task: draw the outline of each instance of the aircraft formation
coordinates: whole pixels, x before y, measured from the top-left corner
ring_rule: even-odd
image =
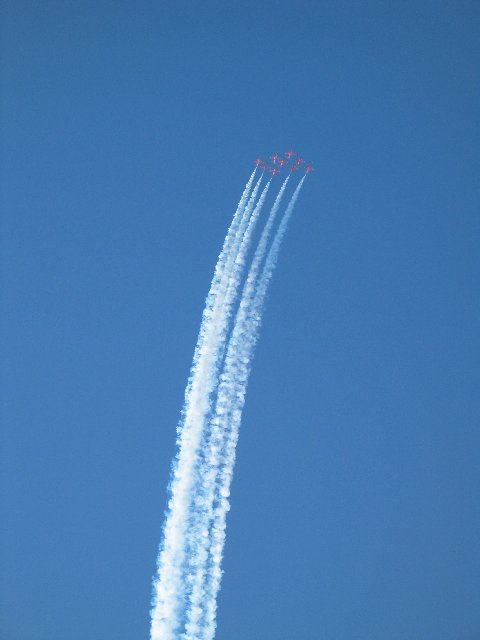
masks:
[[[295,151],[289,150],[283,154],[283,156],[276,153],[269,157],[274,166],[270,166],[264,160],[259,157],[253,162],[261,172],[270,171],[273,177],[280,172],[284,167],[287,171],[293,172],[303,168],[306,174],[314,170],[313,164],[306,164],[302,167],[305,161],[302,157],[296,155]]]

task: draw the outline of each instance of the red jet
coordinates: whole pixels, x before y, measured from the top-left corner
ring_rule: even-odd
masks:
[[[272,176],[274,176],[280,172],[280,169],[276,168],[271,168],[270,170],[272,174]]]
[[[285,156],[289,159],[291,159],[295,154],[296,153],[292,150],[285,152]]]
[[[291,172],[296,171],[299,169],[299,166],[295,164],[288,167]]]
[[[314,171],[314,166],[311,164],[310,164],[305,167],[305,172],[308,173],[312,171]]]
[[[305,162],[305,160],[303,158],[299,157],[297,157],[295,161],[296,164],[299,165]]]
[[[277,154],[273,154],[275,155],[271,156],[271,160],[272,160],[274,164],[279,160],[280,160],[280,156]]]
[[[263,160],[259,158],[257,158],[254,162],[254,163],[257,167],[263,163]]]
[[[283,167],[287,162],[285,159],[279,159],[278,162],[279,165]]]

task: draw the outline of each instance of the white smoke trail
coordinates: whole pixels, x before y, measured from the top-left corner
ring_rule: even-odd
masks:
[[[197,496],[195,505],[196,513],[195,522],[192,522],[189,554],[192,559],[191,578],[192,590],[184,639],[193,640],[198,637],[201,627],[200,619],[205,612],[205,580],[210,547],[212,542],[209,532],[213,515],[215,487],[223,442],[224,424],[219,414],[223,411],[225,400],[224,395],[229,392],[220,385],[217,398],[215,418],[211,422],[211,426],[207,441],[202,445],[204,457],[199,469],[199,480],[196,488]],[[251,297],[261,264],[264,257],[270,232],[289,178],[286,178],[273,205],[256,249],[244,288],[242,300]],[[242,306],[237,315],[236,324],[246,308]]]
[[[164,529],[163,545],[159,555],[158,578],[154,586],[155,599],[152,617],[151,640],[173,640],[177,636],[185,601],[187,587],[183,570],[186,546],[186,533],[189,527],[189,513],[195,493],[193,486],[199,447],[206,419],[211,407],[211,394],[218,378],[218,369],[224,350],[227,329],[245,261],[245,257],[254,227],[270,185],[266,186],[252,214],[261,178],[255,187],[242,214],[235,215],[234,219],[239,218],[237,229],[233,231],[233,240],[225,243],[226,247],[219,260],[206,305],[186,394],[183,416],[177,441],[178,451],[174,465],[170,491],[171,496]],[[231,274],[236,274],[236,282]]]
[[[199,477],[195,482],[194,495],[194,501],[189,518],[186,545],[188,552],[188,559],[186,571],[186,578],[189,590],[188,617],[186,625],[186,635],[181,637],[191,638],[193,631],[196,627],[196,620],[201,614],[200,603],[197,596],[199,576],[202,575],[202,566],[207,558],[204,546],[204,533],[203,514],[208,507],[209,495],[203,488],[203,479],[205,475],[206,452],[208,448],[209,433],[205,433],[198,457],[197,473]],[[252,236],[270,186],[270,181],[264,189],[250,218],[234,263],[230,272],[224,309],[224,322],[220,344],[219,352],[223,355],[227,337],[227,330],[232,311],[233,304],[238,294],[238,290],[245,265],[246,254],[250,244]],[[219,365],[216,372],[217,382],[220,371]]]
[[[263,307],[269,283],[276,265],[282,241],[304,180],[304,176],[295,190],[273,240],[260,276],[257,281],[258,270],[263,254],[260,254],[258,262],[253,261],[251,270],[247,279],[227,351],[217,397],[216,412],[213,422],[226,441],[223,451],[223,463],[220,467],[217,487],[214,499],[216,505],[214,511],[209,543],[209,563],[202,608],[204,612],[203,627],[200,637],[204,640],[213,640],[216,626],[216,602],[221,580],[221,564],[225,539],[226,515],[230,508],[229,498],[235,460],[236,447],[252,359],[260,328]]]
[[[242,195],[219,256],[204,310],[190,375],[187,385],[183,412],[177,431],[177,454],[172,466],[172,472],[169,490],[170,496],[163,532],[163,541],[158,558],[158,576],[154,584],[151,630],[151,640],[174,640],[179,621],[179,608],[181,596],[182,567],[184,552],[184,532],[196,452],[200,439],[209,394],[212,362],[215,358],[218,332],[218,318],[222,311],[232,259],[235,255],[255,201],[261,178],[257,183],[252,194],[250,194],[255,174],[254,170]]]

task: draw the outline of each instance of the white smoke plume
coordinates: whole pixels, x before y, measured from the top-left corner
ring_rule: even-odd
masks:
[[[295,190],[273,240],[262,271],[258,277],[258,270],[264,254],[264,248],[254,259],[244,289],[232,334],[230,338],[217,396],[216,411],[213,421],[218,429],[219,442],[217,446],[223,446],[214,499],[216,506],[214,510],[209,543],[209,564],[202,607],[204,615],[201,636],[202,640],[211,640],[214,636],[216,625],[216,602],[222,576],[221,565],[225,540],[226,516],[230,508],[229,497],[242,412],[245,400],[252,359],[261,324],[261,318],[268,286],[277,262],[282,241],[304,180],[304,176]],[[265,228],[268,237],[260,239],[268,241],[269,219]]]
[[[184,574],[185,554],[187,543],[186,534],[191,528],[189,517],[195,495],[195,469],[198,458],[198,451],[207,416],[211,407],[211,396],[218,378],[218,371],[223,354],[227,328],[232,312],[232,306],[237,294],[248,248],[256,222],[269,188],[268,183],[252,213],[261,181],[261,177],[255,186],[237,226],[224,258],[223,250],[218,262],[223,262],[218,270],[218,277],[212,284],[203,317],[185,400],[182,422],[180,426],[178,442],[178,453],[174,464],[170,492],[171,496],[164,531],[164,543],[159,555],[158,578],[154,586],[155,592],[154,607],[152,611],[152,640],[175,638],[182,620],[185,598],[188,586],[185,582],[189,577]]]
[[[257,247],[246,281],[230,338],[228,334],[252,236],[271,182],[266,185],[257,203],[261,177],[253,189],[254,171],[243,192],[219,257],[206,303],[185,395],[185,402],[177,433],[177,453],[172,465],[168,506],[158,560],[158,575],[154,582],[153,607],[151,613],[151,640],[212,640],[215,630],[216,598],[220,584],[226,514],[229,508],[229,492],[235,458],[235,449],[253,352],[258,337],[264,300],[285,231],[304,178],[300,182],[294,193],[274,238],[263,268],[260,272],[271,231],[288,179],[283,184],[273,206]],[[217,392],[214,414],[211,418],[213,393]],[[223,370],[220,376],[223,357]]]
[[[192,499],[192,505],[189,517],[186,544],[188,551],[188,557],[186,561],[185,578],[187,585],[187,605],[189,616],[186,626],[187,630],[195,627],[194,619],[202,613],[196,596],[198,577],[202,570],[201,566],[205,556],[203,547],[204,529],[202,522],[202,515],[208,504],[209,496],[201,487],[201,477],[204,473],[208,435],[204,430],[204,436],[197,460],[197,476],[195,480],[195,490]],[[270,186],[270,181],[265,187],[248,222],[246,229],[241,239],[239,248],[229,274],[228,283],[223,308],[223,320],[219,329],[220,336],[218,357],[212,375],[216,376],[217,382],[220,372],[220,362],[226,342],[228,325],[232,314],[232,305],[238,295],[238,290],[245,265],[246,255],[251,242],[252,236]]]
[[[208,438],[203,446],[203,458],[200,465],[197,489],[196,514],[196,523],[192,531],[192,546],[190,551],[193,561],[191,577],[192,590],[184,640],[193,640],[201,630],[201,620],[212,607],[215,597],[212,592],[212,566],[209,567],[209,573],[207,577],[207,565],[211,563],[210,552],[212,548],[212,522],[215,497],[215,485],[217,481],[225,433],[225,409],[230,397],[231,385],[228,381],[232,356],[230,345],[234,339],[235,329],[230,341],[223,372],[221,376],[214,415],[211,422]],[[244,288],[240,305],[235,322],[235,327],[243,325],[247,308],[245,301],[252,297],[260,266],[265,254],[270,232],[289,178],[287,177],[282,186],[273,205],[256,249]]]
[[[169,490],[170,495],[163,533],[163,541],[158,558],[158,575],[154,583],[153,606],[151,613],[151,640],[175,640],[182,604],[183,581],[182,569],[184,558],[184,542],[191,489],[197,452],[212,386],[211,371],[216,354],[218,339],[218,321],[223,313],[223,306],[232,262],[256,198],[260,179],[250,195],[255,174],[254,170],[247,184],[238,205],[218,259],[204,311],[190,374],[185,393],[185,402],[177,432],[177,453],[172,465],[172,472]]]

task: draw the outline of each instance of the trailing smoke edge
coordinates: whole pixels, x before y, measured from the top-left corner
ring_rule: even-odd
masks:
[[[272,231],[291,175],[286,177],[273,203],[250,264],[247,270],[247,257],[255,229],[271,185],[271,178],[259,195],[262,175],[254,182],[258,166],[265,172],[268,168],[259,157],[240,199],[217,262],[206,302],[185,394],[185,400],[177,433],[177,452],[172,464],[168,504],[158,558],[158,572],[154,581],[151,616],[151,640],[213,640],[216,627],[216,602],[222,575],[221,569],[231,482],[235,461],[235,453],[253,354],[259,333],[266,294],[278,257],[283,238],[306,175],[298,182],[272,240]],[[276,153],[271,158],[277,170],[286,165],[293,174],[304,162],[302,158],[292,159],[295,153],[289,150],[285,155],[291,165]],[[314,168],[308,164],[305,168],[306,174]]]

